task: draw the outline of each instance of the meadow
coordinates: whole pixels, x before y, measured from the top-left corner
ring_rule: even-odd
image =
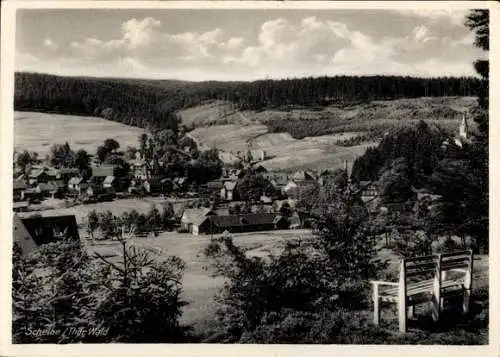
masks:
[[[23,150],[34,151],[38,153],[40,158],[44,158],[46,154],[50,153],[51,146],[54,144],[63,144],[67,141],[73,150],[83,149],[92,154],[96,151],[97,147],[103,143],[105,139],[112,138],[118,141],[121,147],[125,149],[128,146],[137,146],[139,135],[145,131],[139,128],[100,118],[94,117],[53,114],[35,112],[14,112],[14,148],[19,151]]]
[[[202,334],[207,338],[216,333],[215,315],[217,308],[216,296],[225,281],[221,278],[212,276],[210,263],[203,254],[203,250],[210,241],[210,236],[195,236],[173,232],[166,232],[155,238],[137,239],[130,240],[130,244],[146,250],[160,261],[167,256],[174,255],[180,257],[186,264],[183,280],[183,298],[189,303],[184,307],[181,323],[192,326],[195,333]],[[454,338],[460,339],[476,337],[480,343],[485,343],[488,333],[483,330],[471,333],[467,324],[453,327],[449,330],[442,330],[429,331],[421,327],[411,328],[409,333],[403,337],[397,334],[397,317],[395,308],[383,309],[382,330],[391,336],[385,343],[395,342],[402,343],[409,343],[415,340],[426,344],[425,339],[429,339],[428,343],[435,343],[441,339]],[[284,231],[274,231],[233,234],[235,244],[243,248],[248,256],[257,256],[264,257],[270,254],[277,254],[282,248],[285,241],[299,238],[307,240],[312,236],[310,230],[288,230]],[[474,289],[479,305],[475,307],[479,310],[477,319],[485,319],[487,299],[484,295],[488,285],[488,255],[475,256],[474,269]],[[100,241],[93,245],[86,243],[89,252],[97,251],[112,260],[117,261],[121,256],[120,244],[115,241]],[[381,240],[379,248],[379,259],[390,260],[389,268],[381,274],[386,277],[393,277],[397,276],[399,258],[395,255],[393,251],[384,247]],[[372,311],[368,310],[353,312],[353,317],[367,324],[371,323]]]
[[[472,110],[476,104],[476,99],[472,97],[440,97],[438,98],[416,98],[366,102],[343,106],[333,105],[321,108],[312,108],[288,107],[269,110],[233,112],[228,104],[222,101],[215,101],[180,111],[182,122],[195,129],[190,132],[190,136],[200,143],[209,148],[215,147],[227,153],[237,154],[250,148],[264,150],[271,158],[261,163],[267,170],[323,169],[343,167],[345,160],[352,162],[365,151],[367,147],[376,145],[384,133],[392,129],[416,125],[421,119],[432,125],[437,125],[442,129],[451,133],[456,131],[463,114]]]

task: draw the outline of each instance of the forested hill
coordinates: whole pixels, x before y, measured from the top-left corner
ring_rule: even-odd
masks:
[[[232,101],[241,109],[253,109],[258,110],[286,105],[318,106],[334,104],[346,104],[361,100],[388,99],[429,96],[475,96],[480,81],[475,78],[456,78],[444,77],[431,79],[390,76],[380,76],[362,77],[346,76],[275,80],[266,80],[251,82],[192,82],[164,80],[115,79],[83,77],[64,77],[51,75],[30,73],[16,73],[14,106],[15,110],[49,112],[67,114],[97,116],[131,125],[150,129],[163,128],[177,129],[179,123],[176,112],[181,109],[197,105],[207,100],[220,99]]]

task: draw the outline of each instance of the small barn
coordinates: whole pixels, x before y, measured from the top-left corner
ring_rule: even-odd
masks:
[[[210,208],[188,208],[190,209],[185,209],[182,215],[181,219],[181,223],[180,230],[187,232],[193,232],[193,225],[199,226],[207,215],[212,215],[214,214]]]
[[[278,218],[277,220],[278,215],[274,213],[251,213],[247,214],[243,214],[219,216],[208,216],[198,222],[200,222],[196,228],[192,230],[192,233],[196,235],[203,234],[219,234],[225,231],[232,233],[237,233],[257,231],[265,231],[277,229],[284,229],[287,225],[286,218],[285,220]]]

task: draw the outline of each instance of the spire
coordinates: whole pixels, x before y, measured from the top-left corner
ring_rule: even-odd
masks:
[[[468,135],[468,127],[465,112],[460,123],[459,130],[459,137],[463,139],[467,139]]]

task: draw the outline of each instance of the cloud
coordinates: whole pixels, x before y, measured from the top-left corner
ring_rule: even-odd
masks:
[[[381,74],[401,74],[427,76],[448,73],[455,75],[473,74],[471,63],[473,55],[473,35],[451,32],[448,36],[440,37],[436,26],[424,20],[451,17],[448,13],[436,13],[416,12],[421,21],[405,34],[400,36],[373,36],[356,28],[356,25],[310,16],[294,22],[282,17],[263,22],[252,37],[238,37],[226,29],[218,27],[203,31],[168,32],[168,25],[152,17],[140,19],[132,18],[120,24],[118,34],[113,38],[92,37],[77,39],[65,44],[47,38],[42,41],[45,50],[33,56],[28,53],[19,53],[16,61],[18,70],[33,70],[37,68],[59,74],[78,74],[154,78],[175,78],[191,80],[281,78],[287,77],[350,74],[366,75]]]
[[[423,9],[407,9],[393,10],[404,16],[417,17],[422,19],[426,19],[430,22],[438,22],[447,21],[454,26],[463,26],[464,21],[467,14],[469,10],[467,9]]]
[[[58,44],[53,41],[53,40],[49,38],[45,38],[43,42],[44,47],[49,49],[52,50],[57,50],[59,48]]]

